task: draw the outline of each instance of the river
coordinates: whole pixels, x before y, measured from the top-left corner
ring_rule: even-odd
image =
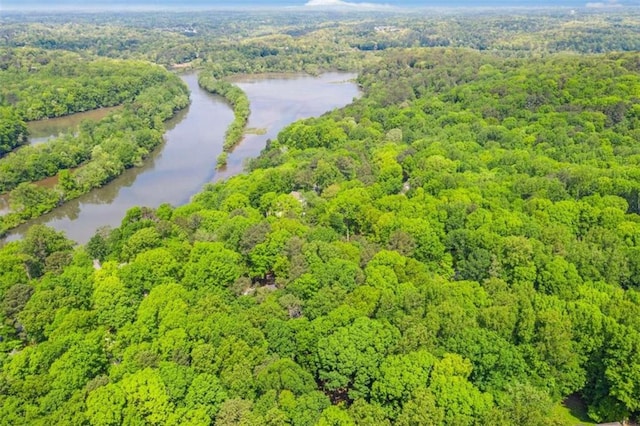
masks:
[[[273,139],[283,127],[299,119],[321,115],[326,112],[347,105],[360,94],[357,85],[351,81],[356,74],[332,72],[316,77],[305,75],[272,75],[240,78],[233,82],[245,91],[250,101],[251,111],[248,128],[264,129],[264,134],[248,134],[228,157],[228,166],[223,170],[215,172],[216,157],[221,153],[225,130],[233,119],[233,112],[223,99],[208,93],[199,87],[196,73],[183,74],[182,78],[191,90],[191,104],[168,122],[165,142],[146,159],[143,166],[131,169],[105,186],[71,201],[49,213],[17,228],[8,234],[6,241],[20,238],[32,224],[41,223],[65,232],[70,239],[85,244],[96,230],[104,226],[117,227],[127,210],[135,206],[156,207],[165,202],[177,206],[187,203],[193,195],[200,191],[205,183],[227,178],[241,172],[246,159],[256,157],[265,146],[267,139]]]
[[[109,113],[117,110],[121,108],[120,106],[106,107],[84,112],[77,113],[72,115],[48,119],[28,122],[27,127],[29,135],[29,145],[37,145],[48,141],[59,136],[64,133],[75,129],[84,120],[92,120],[96,121],[106,117]]]

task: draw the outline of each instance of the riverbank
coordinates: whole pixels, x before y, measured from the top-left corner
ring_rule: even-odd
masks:
[[[109,107],[104,107],[92,110],[80,112],[65,116],[32,121],[26,123],[29,136],[27,144],[32,146],[41,144],[49,141],[63,134],[67,133],[70,128],[76,129],[84,120],[96,121],[100,121],[112,112],[116,112],[122,109],[123,105]]]
[[[248,97],[240,88],[224,80],[218,80],[205,71],[199,74],[198,79],[199,86],[211,93],[223,97],[233,108],[235,118],[226,131],[223,147],[223,152],[217,157],[217,168],[226,166],[227,156],[243,138],[250,113],[250,106]]]
[[[149,155],[142,166],[129,169],[105,186],[97,188],[10,232],[5,240],[19,239],[34,224],[45,224],[59,231],[64,231],[70,239],[85,244],[101,227],[117,227],[128,210],[136,206],[146,206],[154,208],[166,203],[176,206],[184,205],[208,183],[221,180],[243,172],[246,161],[258,156],[269,139],[274,139],[283,128],[297,120],[321,115],[336,108],[344,107],[361,94],[356,84],[351,83],[356,73],[330,73],[319,76],[299,75],[295,78],[255,78],[234,83],[246,93],[251,106],[248,128],[262,129],[261,134],[246,133],[243,139],[229,155],[226,168],[216,170],[215,158],[222,152],[225,131],[235,117],[227,102],[199,87],[196,72],[177,74],[188,85],[191,94],[190,105],[165,124],[164,142]]]
[[[189,103],[186,86],[175,76],[167,74],[165,83],[159,87],[149,87],[141,91],[132,102],[116,113],[112,113],[98,123],[83,121],[75,134],[68,134],[47,144],[25,147],[3,159],[3,174],[15,173],[14,181],[3,179],[1,191],[9,191],[7,199],[9,207],[0,218],[0,236],[23,223],[41,216],[69,201],[107,184],[126,170],[142,163],[145,157],[161,143],[164,130],[163,123]],[[59,180],[53,189],[33,182],[55,177]],[[73,173],[69,169],[77,168]]]

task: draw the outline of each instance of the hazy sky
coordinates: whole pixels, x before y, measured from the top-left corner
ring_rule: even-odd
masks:
[[[572,7],[603,7],[640,6],[640,0],[514,0],[510,1],[502,0],[401,0],[397,1],[381,0],[255,0],[239,0],[235,1],[221,0],[190,0],[184,1],[170,0],[6,0],[0,0],[0,10],[22,8],[35,9],[76,8],[80,9],[95,8],[120,8],[133,7],[162,8],[166,7],[197,8],[236,8],[259,7],[304,7],[309,9],[326,7],[331,6],[352,9],[382,9],[414,7],[541,7],[549,6]]]

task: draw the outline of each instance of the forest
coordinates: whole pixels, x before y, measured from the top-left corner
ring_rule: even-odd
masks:
[[[46,213],[62,203],[103,185],[118,176],[126,169],[140,163],[151,150],[161,143],[165,120],[188,104],[188,92],[181,80],[163,68],[146,62],[84,57],[70,52],[54,51],[23,47],[0,50],[0,102],[5,102],[0,120],[0,154],[6,154],[0,160],[0,193],[8,193],[12,212],[0,217],[0,235],[23,222]],[[78,112],[121,104],[123,109],[112,113],[98,123],[84,121],[74,133],[66,134],[46,144],[25,146],[26,132],[25,121],[62,116]],[[38,185],[37,181],[52,176],[58,176],[58,183],[53,189]]]
[[[140,161],[161,139],[164,121],[188,102],[186,88],[167,69],[178,65],[200,69],[200,85],[227,98],[237,114],[226,140],[241,138],[251,108],[245,95],[225,78],[238,73],[280,71],[317,73],[333,69],[355,70],[364,95],[347,107],[288,125],[238,176],[207,185],[186,205],[132,208],[115,229],[101,229],[84,245],[76,245],[61,232],[33,224],[22,240],[6,243],[0,250],[0,425],[571,425],[640,420],[640,137],[640,16],[633,9],[608,13],[585,10],[571,16],[564,10],[467,15],[348,14],[276,15],[268,13],[77,15],[72,23],[64,16],[7,15],[1,22],[0,184],[10,189],[24,220],[58,204],[62,194],[85,192]],[[84,122],[76,133],[37,147],[24,146],[25,122],[39,114],[62,114],[108,104],[124,106],[98,123]],[[59,188],[50,193],[28,181],[59,174]],[[34,103],[50,87],[55,79],[60,103]],[[41,92],[27,93],[39,83]]]

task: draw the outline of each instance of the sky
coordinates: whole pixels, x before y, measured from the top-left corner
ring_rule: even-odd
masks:
[[[71,9],[116,8],[130,8],[140,7],[157,9],[178,7],[183,8],[244,8],[257,7],[270,8],[297,7],[311,10],[332,7],[344,9],[360,10],[426,7],[590,7],[594,8],[603,7],[640,6],[640,0],[510,0],[400,0],[396,1],[388,0],[238,0],[234,1],[222,0],[189,0],[185,1],[173,0],[6,0],[0,0],[0,10],[29,9],[36,9],[49,10],[59,8]]]

